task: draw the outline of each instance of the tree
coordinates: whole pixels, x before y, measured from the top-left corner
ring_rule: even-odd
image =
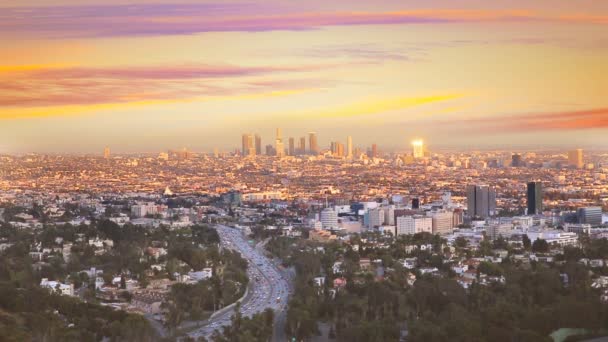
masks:
[[[545,253],[549,251],[549,245],[547,241],[542,239],[539,239],[537,238],[532,245],[532,251],[536,253]]]
[[[524,248],[524,249],[529,250],[531,246],[531,241],[527,235],[525,233],[522,237],[522,241]]]

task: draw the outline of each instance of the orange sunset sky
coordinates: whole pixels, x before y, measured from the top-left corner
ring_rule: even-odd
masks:
[[[185,147],[196,151],[231,150],[239,145],[242,132],[261,133],[264,145],[272,142],[274,129],[281,126],[285,137],[299,137],[316,130],[322,146],[351,134],[357,147],[376,143],[385,149],[404,149],[413,137],[424,138],[430,145],[478,148],[493,146],[579,146],[608,147],[608,1],[536,0],[365,1],[359,0],[321,1],[213,1],[25,0],[0,2],[0,153],[45,152],[98,152],[107,145],[117,152],[148,152]]]

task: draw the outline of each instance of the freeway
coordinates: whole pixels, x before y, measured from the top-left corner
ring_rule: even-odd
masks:
[[[247,271],[249,279],[249,286],[246,294],[241,300],[241,312],[243,316],[250,317],[263,311],[267,308],[274,310],[278,322],[284,321],[284,317],[291,288],[288,279],[278,267],[265,257],[262,248],[253,246],[249,243],[240,230],[222,225],[217,225],[216,228],[220,237],[222,247],[238,251],[249,263]],[[190,337],[197,338],[203,336],[209,339],[213,332],[231,324],[231,318],[234,313],[234,306],[218,311],[213,315],[199,328],[189,333]]]

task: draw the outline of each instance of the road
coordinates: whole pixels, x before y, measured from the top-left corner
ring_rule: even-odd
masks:
[[[241,301],[241,312],[243,316],[250,317],[265,310],[266,308],[270,308],[274,311],[277,318],[275,322],[281,324],[281,318],[284,325],[284,319],[290,288],[290,283],[281,270],[270,260],[265,257],[262,246],[253,246],[239,230],[223,225],[217,225],[216,228],[220,237],[222,247],[238,251],[249,264],[247,271],[250,285],[246,295]],[[190,337],[197,338],[203,336],[207,338],[211,336],[214,331],[231,324],[231,318],[234,313],[234,307],[220,311],[213,315],[199,328],[189,333]]]

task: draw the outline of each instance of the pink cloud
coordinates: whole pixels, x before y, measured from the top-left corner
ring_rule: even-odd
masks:
[[[208,4],[152,4],[128,5],[3,8],[0,14],[0,31],[7,35],[60,38],[131,36],[190,34],[205,32],[232,31],[253,32],[279,30],[306,30],[329,26],[404,24],[429,23],[529,21],[551,21],[604,24],[608,23],[608,16],[595,14],[583,13],[565,15],[551,14],[528,10],[506,10],[502,9],[474,10],[443,9],[388,11],[381,12],[357,11],[304,11],[289,7],[247,4]]]

